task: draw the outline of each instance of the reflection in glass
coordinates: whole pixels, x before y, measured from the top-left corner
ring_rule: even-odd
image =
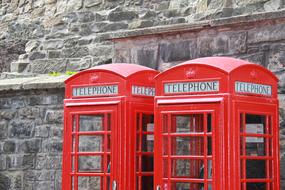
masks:
[[[265,156],[265,153],[264,138],[254,137],[246,137],[246,155],[251,156]]]
[[[257,178],[255,179],[260,178],[266,178],[266,161],[264,160],[246,160],[246,178]]]
[[[78,168],[79,172],[103,172],[101,167],[102,165],[102,160],[101,156],[79,156],[78,164]]]
[[[172,148],[172,155],[204,155],[204,138],[202,137],[182,137],[178,136],[180,137],[172,137],[172,144],[176,146],[173,146]]]
[[[101,177],[93,177],[87,176],[89,177],[83,177],[79,176],[78,179],[78,190],[102,190],[103,188],[103,184],[101,180]]]
[[[264,115],[260,115],[246,114],[246,119],[245,117],[246,123],[246,133],[260,134],[264,134],[266,133],[265,130],[266,122],[265,124],[266,118]]]
[[[99,152],[103,151],[103,144],[104,146],[103,139],[104,139],[103,136],[79,136],[79,152]]]
[[[172,132],[181,133],[189,133],[198,132],[202,132],[204,131],[203,122],[203,114],[197,114],[193,115],[179,115],[172,118],[176,123],[176,129],[172,129],[176,131],[172,131]]]
[[[182,159],[178,159],[176,160],[172,160],[172,169],[171,174],[172,172],[172,177],[182,177],[189,178],[204,179],[204,167],[203,160],[196,160]]]
[[[104,131],[103,122],[104,115],[80,115],[79,122],[80,122],[79,131]]]
[[[143,152],[153,152],[154,144],[154,135],[142,135],[142,147],[141,147]]]

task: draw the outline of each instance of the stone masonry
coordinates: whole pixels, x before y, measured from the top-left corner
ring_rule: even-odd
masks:
[[[280,119],[281,170],[281,190],[285,188],[285,14],[285,0],[0,0],[0,156],[0,190],[61,190],[61,163],[63,118],[64,80],[69,76],[53,76],[41,75],[53,72],[79,71],[93,66],[115,62],[130,62],[143,65],[157,69],[164,70],[183,61],[199,57],[212,56],[229,56],[249,60],[265,67],[274,72],[279,77]],[[96,180],[91,180],[87,183],[82,180],[82,188],[88,189],[92,186],[96,189]]]
[[[62,139],[63,129],[62,125],[63,115],[63,106],[64,88],[56,89],[29,91],[10,91],[2,92],[0,96],[0,119],[1,117],[0,126],[0,190],[20,190],[24,189],[29,190],[37,190],[61,189],[61,163]]]
[[[219,0],[0,0],[0,40],[5,41],[16,40],[27,40],[25,51],[19,57],[12,60],[8,60],[9,63],[13,61],[11,68],[6,68],[5,71],[20,72],[46,73],[54,71],[60,72],[71,71],[77,71],[91,67],[99,64],[110,63],[114,54],[111,43],[105,40],[114,31],[134,30],[140,28],[146,28],[167,25],[173,25],[181,23],[192,23],[202,20],[206,20],[269,11],[274,12],[284,9],[284,0]]]

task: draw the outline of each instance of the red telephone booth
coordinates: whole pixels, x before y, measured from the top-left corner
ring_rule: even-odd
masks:
[[[261,66],[237,59],[221,57],[211,57],[188,61],[163,72],[156,77],[155,118],[155,184],[156,190],[279,190],[279,156],[277,79],[272,73]]]
[[[81,72],[71,77],[65,81],[66,85],[66,98],[64,102],[64,139],[63,160],[62,189],[67,190],[124,190],[128,189],[149,190],[153,190],[153,102],[155,91],[153,77],[159,73],[154,70],[141,66],[133,64],[109,64],[95,67]]]

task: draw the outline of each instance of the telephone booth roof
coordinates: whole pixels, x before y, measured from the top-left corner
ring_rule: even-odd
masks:
[[[235,83],[239,82],[254,84],[266,85],[271,86],[271,93],[270,97],[277,97],[277,84],[278,80],[276,76],[270,71],[263,67],[259,65],[242,60],[234,58],[226,57],[204,57],[184,62],[173,67],[159,74],[155,78],[157,87],[158,95],[176,95],[184,93],[162,93],[166,83],[182,82],[189,81],[213,81],[211,80],[219,81],[219,90],[211,92],[209,93],[228,93],[237,94],[235,91]],[[244,95],[255,95],[259,96],[260,94],[249,93],[237,93]],[[185,94],[193,94],[195,93],[186,92]]]
[[[155,86],[153,80],[158,73],[158,71],[139,65],[135,64],[119,63],[113,64],[107,64],[93,67],[89,69],[80,72],[72,76],[65,81],[66,89],[66,98],[74,97],[71,92],[77,87],[88,88],[94,87],[99,85],[103,86],[118,85],[118,93],[115,95],[131,95],[132,85],[151,87]],[[82,96],[80,97],[92,97],[93,95],[89,96]],[[108,94],[107,96],[114,96],[112,95]],[[101,95],[96,95],[97,98]],[[124,92],[127,91],[127,93]]]

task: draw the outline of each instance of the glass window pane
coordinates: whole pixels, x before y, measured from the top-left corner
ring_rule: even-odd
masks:
[[[266,123],[265,125],[266,117],[264,115],[260,115],[246,114],[246,133],[257,134],[265,134],[265,129]]]
[[[204,179],[204,167],[203,160],[196,160],[182,159],[178,159],[176,160],[172,160],[172,169],[171,174],[172,172],[172,177],[180,177],[191,178]]]
[[[168,177],[168,167],[169,167],[168,163],[168,159],[163,159],[163,177],[166,178]]]
[[[202,137],[172,137],[172,145],[171,149],[172,155],[204,155],[204,138]]]
[[[142,164],[141,169],[142,167],[142,172],[149,172],[147,171],[152,172],[154,168],[153,158],[153,155],[142,155]]]
[[[168,141],[168,136],[164,136],[163,139],[163,148],[162,146],[163,150],[163,154],[165,155],[168,155],[169,150]]]
[[[174,116],[172,119],[175,124],[176,128],[173,128],[172,132],[181,133],[187,133],[200,132],[204,132],[203,119],[203,114],[195,114],[191,115],[182,115]]]
[[[212,160],[208,160],[208,174],[207,178],[210,179],[212,179],[213,173],[213,164]]]
[[[208,190],[213,190],[212,186],[213,185],[209,183],[208,186]]]
[[[212,155],[212,138],[211,137],[207,137],[207,144],[208,142],[207,147],[207,155]]]
[[[76,132],[76,115],[73,115],[72,118],[72,132]]]
[[[111,118],[111,114],[107,114],[107,131],[111,131],[111,127],[112,123]]]
[[[207,114],[207,132],[212,132],[212,114]]]
[[[103,180],[102,182],[103,177],[93,177],[89,176],[87,177],[83,177],[79,176],[78,179],[78,190],[102,190],[103,188]]]
[[[252,178],[266,178],[266,161],[264,160],[246,160],[246,177],[247,179]]]
[[[249,190],[266,190],[266,183],[256,182],[254,183],[246,183],[246,189]]]
[[[104,131],[104,125],[103,127],[104,120],[104,116],[102,115],[80,115],[80,127],[79,131]]]
[[[264,138],[254,137],[246,137],[246,155],[251,156],[264,156],[265,154]]]
[[[78,168],[79,172],[103,172],[102,163],[103,160],[101,156],[79,156],[78,164]]]
[[[153,132],[154,130],[154,124],[153,126],[154,120],[154,115],[152,114],[142,114],[142,131],[144,131]]]
[[[168,119],[167,115],[163,115],[163,133],[168,133]]]
[[[103,136],[98,136],[98,135],[96,136],[79,136],[79,152],[102,152],[103,150],[104,143],[103,142]]]
[[[141,179],[142,180],[141,182],[142,188],[140,189],[145,190],[153,190],[153,176],[142,176]]]
[[[153,152],[154,144],[154,135],[143,135],[142,138],[142,151],[145,152]]]

